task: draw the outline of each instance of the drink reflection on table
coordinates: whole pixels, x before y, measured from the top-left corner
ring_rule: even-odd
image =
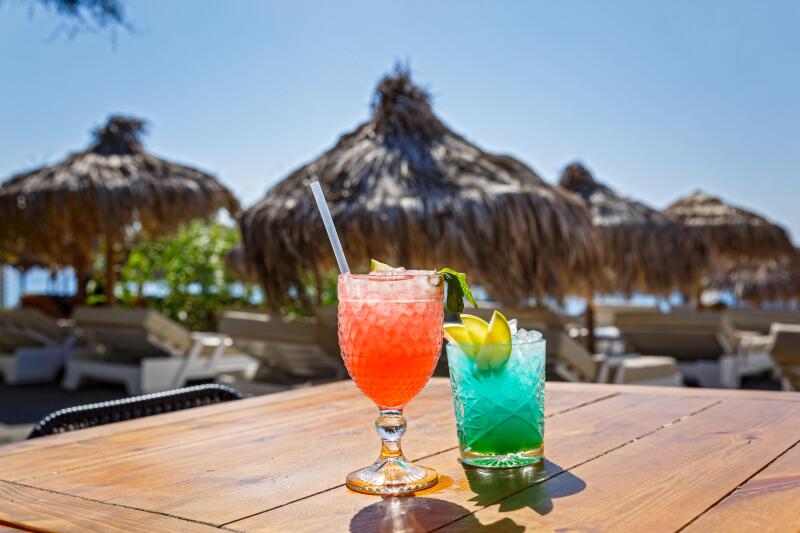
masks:
[[[427,532],[458,520],[458,527],[470,531],[493,533],[516,533],[524,531],[525,527],[518,524],[510,518],[505,518],[484,526],[470,510],[459,505],[435,498],[407,496],[408,497],[384,497],[379,501],[362,509],[351,519],[350,528],[351,533],[370,533]]]

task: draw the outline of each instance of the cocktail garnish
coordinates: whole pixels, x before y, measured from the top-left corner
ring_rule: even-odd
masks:
[[[494,311],[491,320],[488,324],[479,317],[467,314],[461,314],[462,324],[448,324],[444,326],[445,336],[448,341],[458,344],[466,355],[476,361],[476,365],[479,370],[494,369],[503,366],[511,354],[512,335],[508,321],[504,315],[498,311]]]
[[[446,311],[453,313],[460,313],[464,308],[464,298],[466,298],[477,310],[478,306],[472,294],[469,286],[466,280],[466,274],[455,271],[449,268],[443,268],[436,271],[436,273],[442,275],[447,284]]]
[[[459,345],[464,353],[469,357],[474,359],[480,346],[474,343],[466,326],[462,324],[452,323],[454,324],[446,324],[443,326],[445,338],[450,342]]]
[[[492,368],[498,368],[504,365],[510,356],[512,347],[512,337],[510,327],[507,319],[503,314],[495,310],[491,319],[487,333],[484,339],[483,344],[478,354],[477,365],[479,369]]]
[[[370,263],[370,271],[391,271],[395,270],[395,268],[387,264],[381,262],[371,258]]]
[[[470,314],[461,314],[460,317],[463,324],[469,333],[472,345],[480,347],[483,343],[489,328],[489,324],[481,318]]]
[[[478,306],[467,282],[465,273],[461,273],[449,268],[442,268],[435,272],[443,277],[447,285],[447,295],[445,305],[447,311],[453,313],[460,313],[464,308],[464,301],[465,297],[476,309]],[[371,258],[370,263],[370,271],[391,271],[396,270],[395,267]]]

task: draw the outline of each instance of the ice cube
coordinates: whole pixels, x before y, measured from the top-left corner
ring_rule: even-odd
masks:
[[[517,331],[517,319],[512,319],[508,321],[508,322],[510,329],[511,335],[513,336]]]
[[[371,270],[368,275],[391,276],[405,273],[406,269],[403,267],[397,267],[399,268],[394,268],[390,270]]]

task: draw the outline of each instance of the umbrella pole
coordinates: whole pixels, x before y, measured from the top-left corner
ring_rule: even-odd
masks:
[[[587,341],[587,348],[591,354],[595,354],[595,335],[594,331],[595,327],[595,314],[593,296],[587,297],[586,316],[586,324],[588,332]]]
[[[106,237],[105,286],[106,305],[111,306],[115,305],[114,294],[115,277],[114,272],[114,250],[113,252],[114,243],[113,238],[107,234]]]

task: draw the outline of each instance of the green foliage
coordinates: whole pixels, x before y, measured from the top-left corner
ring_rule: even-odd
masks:
[[[252,305],[255,287],[240,284],[225,268],[225,258],[228,252],[240,242],[239,229],[215,222],[195,221],[181,228],[175,235],[156,239],[144,239],[129,252],[127,259],[120,272],[117,291],[120,305],[135,306],[146,305],[195,330],[213,329],[220,312],[227,307],[242,307]],[[144,299],[145,283],[149,291],[156,290],[158,297]]]
[[[466,279],[466,274],[457,272],[449,268],[442,268],[436,272],[444,277],[447,287],[446,310],[451,313],[460,313],[464,308],[463,300],[466,298],[476,309],[478,307]]]

